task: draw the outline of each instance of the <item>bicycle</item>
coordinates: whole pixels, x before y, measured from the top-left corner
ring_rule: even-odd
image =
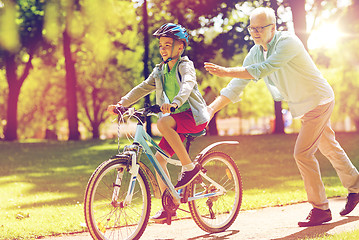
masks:
[[[151,205],[151,188],[155,198],[162,198],[162,206],[169,213],[173,213],[179,208],[180,204],[188,203],[190,213],[196,224],[203,230],[210,233],[222,232],[231,226],[235,220],[239,212],[242,200],[242,182],[240,173],[237,166],[230,156],[222,152],[211,150],[216,146],[223,144],[239,144],[235,141],[225,141],[213,143],[205,148],[196,156],[194,163],[200,165],[202,172],[186,187],[177,191],[155,157],[147,142],[151,143],[156,150],[161,153],[170,164],[182,166],[179,160],[169,158],[165,153],[144,130],[144,123],[147,116],[155,115],[161,111],[159,105],[155,105],[138,110],[121,107],[117,108],[118,114],[118,128],[125,117],[133,117],[138,121],[133,143],[124,147],[120,153],[120,136],[118,136],[118,154],[99,165],[90,178],[87,185],[84,202],[84,209],[86,224],[93,239],[139,239],[145,230],[150,217]],[[151,164],[167,186],[167,190],[161,195],[157,181],[154,175],[147,165],[140,161],[140,156],[144,150]],[[186,135],[186,148],[188,152],[191,142],[197,137],[205,134],[205,130],[199,133]],[[171,225],[171,214],[168,214],[166,224]]]

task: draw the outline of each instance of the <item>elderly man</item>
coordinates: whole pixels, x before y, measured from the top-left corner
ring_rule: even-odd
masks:
[[[288,32],[276,31],[276,20],[274,10],[270,8],[257,8],[250,14],[250,25],[248,29],[255,43],[244,60],[243,67],[226,68],[212,63],[205,63],[205,69],[212,74],[222,77],[234,77],[226,88],[222,89],[221,94],[208,108],[212,115],[231,102],[236,102],[240,100],[240,95],[250,80],[256,81],[263,78],[275,101],[287,101],[293,117],[301,118],[302,126],[295,144],[294,157],[304,182],[308,198],[308,202],[312,204],[313,208],[305,220],[297,223],[302,227],[319,225],[332,219],[320,172],[319,164],[314,155],[318,148],[323,155],[327,157],[335,169],[344,187],[348,189],[347,203],[340,214],[345,215],[351,212],[359,202],[359,173],[335,138],[335,134],[331,127],[330,120],[334,105],[334,94],[331,87],[318,70],[301,42],[295,35]]]

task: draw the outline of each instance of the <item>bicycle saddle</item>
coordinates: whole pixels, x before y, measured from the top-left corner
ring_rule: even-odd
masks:
[[[206,129],[202,130],[201,132],[195,133],[188,133],[185,135],[189,136],[196,137],[202,136],[206,134]]]

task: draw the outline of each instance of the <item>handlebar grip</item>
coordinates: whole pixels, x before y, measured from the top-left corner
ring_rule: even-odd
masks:
[[[170,110],[171,112],[175,112],[176,108],[175,107],[171,107]]]

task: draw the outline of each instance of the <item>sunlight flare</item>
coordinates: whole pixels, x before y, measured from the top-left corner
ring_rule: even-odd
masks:
[[[327,49],[336,47],[337,43],[340,41],[342,34],[338,26],[334,23],[325,23],[327,24],[321,26],[317,29],[313,31],[310,35],[308,39],[308,45],[309,49],[322,48],[327,48]]]

